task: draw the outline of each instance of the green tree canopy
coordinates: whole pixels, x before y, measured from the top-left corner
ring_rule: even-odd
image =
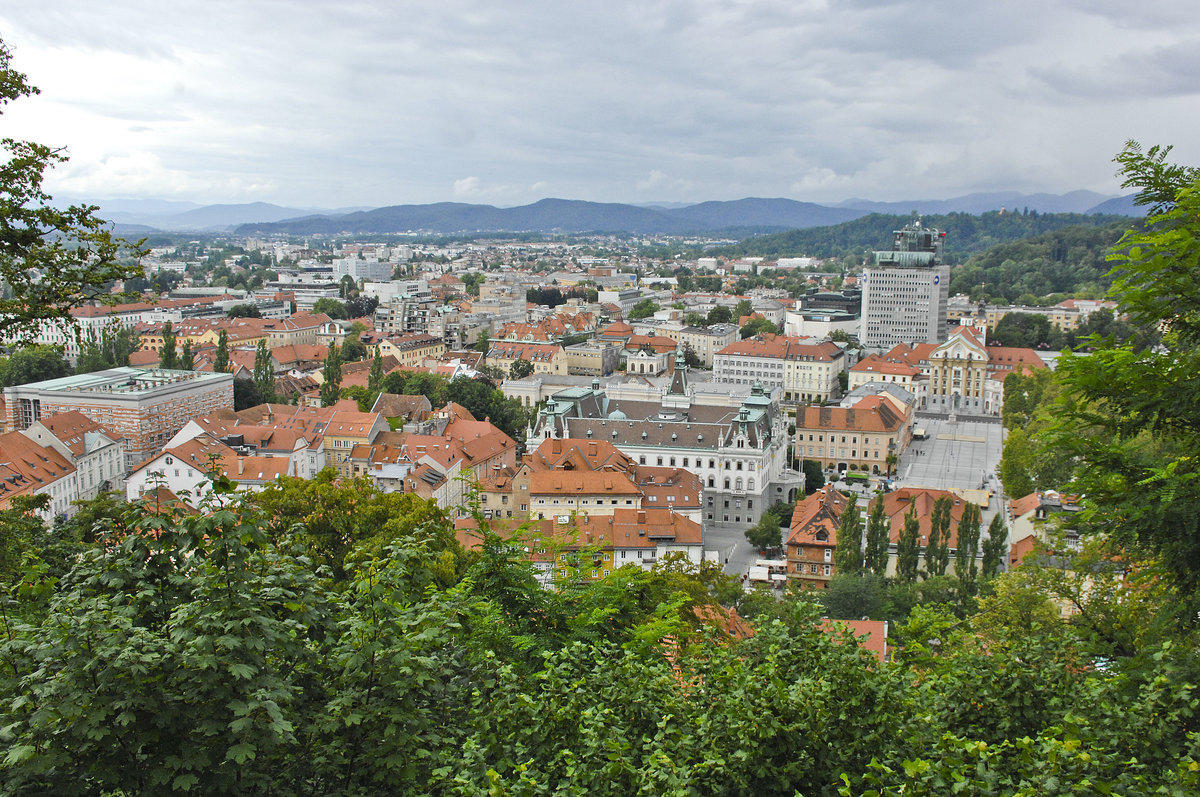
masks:
[[[630,311],[627,318],[634,320],[651,317],[662,308],[651,299],[641,299]]]
[[[33,345],[16,349],[6,358],[0,358],[0,386],[13,386],[59,378],[71,374],[71,368],[63,357],[60,348],[42,345]]]
[[[347,320],[349,316],[345,303],[333,298],[323,297],[315,301],[313,308],[314,313],[327,315],[330,319],[339,320]]]

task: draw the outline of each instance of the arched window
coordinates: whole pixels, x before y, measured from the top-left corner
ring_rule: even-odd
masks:
[[[735,482],[735,490],[742,491],[744,487],[743,479],[740,477],[738,477]]]
[[[724,489],[728,490],[730,487],[730,480],[727,476],[724,480]]]
[[[747,489],[752,492],[755,491],[755,478],[749,478],[748,480]]]

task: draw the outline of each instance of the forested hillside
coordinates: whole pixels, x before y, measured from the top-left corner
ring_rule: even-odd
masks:
[[[950,294],[968,294],[975,298],[986,297],[994,303],[1037,304],[1040,298],[1049,294],[1063,293],[1101,298],[1110,286],[1108,253],[1130,225],[1130,219],[1100,225],[1074,225],[1010,243],[998,244],[969,258],[966,262],[952,270]]]
[[[980,252],[998,244],[1011,242],[1072,226],[1089,226],[1130,225],[1130,219],[1124,217],[1076,214],[1046,214],[1034,212],[993,212],[977,215],[962,213],[923,216],[923,224],[946,231],[946,262],[961,263],[972,253]],[[716,250],[718,254],[775,257],[786,256],[841,257],[849,255],[859,257],[868,251],[890,248],[893,231],[901,228],[911,220],[908,216],[873,214],[834,226],[794,230],[748,239],[737,245]]]

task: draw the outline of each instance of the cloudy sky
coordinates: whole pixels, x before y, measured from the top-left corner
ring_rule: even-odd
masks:
[[[262,201],[317,208],[462,200],[512,206],[546,197],[631,202],[783,197],[826,203],[857,196],[880,200],[943,198],[990,190],[1120,193],[1111,158],[1127,139],[1176,145],[1175,160],[1200,164],[1200,14],[1185,0],[1012,0],[984,4],[954,0],[680,0],[676,2],[327,1],[50,0],[6,3],[0,11],[0,35],[41,95],[6,107],[0,134],[68,147],[71,160],[47,182],[56,193],[93,198],[160,198],[208,203]]]

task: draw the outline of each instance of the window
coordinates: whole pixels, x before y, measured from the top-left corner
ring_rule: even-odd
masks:
[[[823,575],[827,576],[831,576],[831,565],[826,563],[823,567]]]
[[[826,548],[824,551],[824,562],[832,562],[832,549]]]

